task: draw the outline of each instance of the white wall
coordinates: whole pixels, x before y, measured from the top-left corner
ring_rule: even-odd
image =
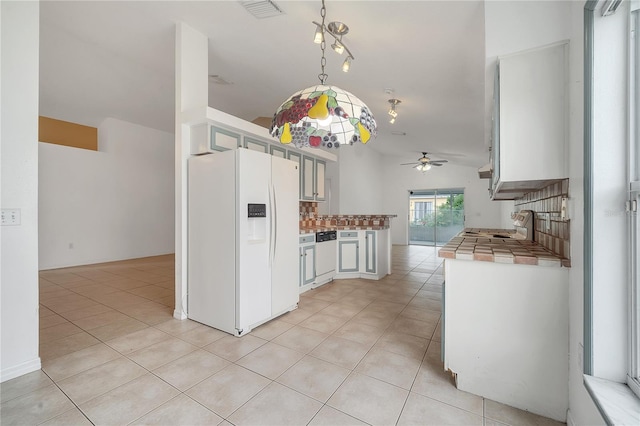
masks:
[[[366,144],[356,143],[354,145],[340,148],[338,164],[339,174],[339,190],[337,195],[340,214],[383,214],[390,213],[383,210],[383,195],[381,189],[383,179],[381,171],[383,156]],[[332,194],[334,199],[336,198],[336,194]],[[371,143],[375,143],[374,139]]]
[[[1,246],[0,250],[1,268],[0,293],[0,382],[40,369],[40,360],[38,352],[39,325],[38,306],[38,142],[39,30],[39,2],[11,2],[1,1],[0,5],[1,81],[1,137],[0,148],[1,182],[1,208],[18,208],[21,212],[21,224],[16,226],[3,226],[0,230]]]
[[[408,241],[409,190],[430,189],[464,188],[465,200],[465,227],[499,228],[501,223],[500,218],[502,202],[490,200],[488,190],[488,180],[479,178],[477,168],[457,165],[449,163],[441,167],[434,167],[429,171],[422,173],[409,166],[400,166],[401,161],[394,157],[387,157],[384,161],[380,174],[382,178],[383,212],[398,215],[391,222],[391,232],[392,244],[406,245]]]
[[[39,193],[39,206],[40,269],[47,269],[172,253],[174,249],[174,138],[172,134],[107,117],[98,128],[99,152],[40,142]]]

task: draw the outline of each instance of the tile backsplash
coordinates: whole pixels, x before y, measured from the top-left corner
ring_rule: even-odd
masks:
[[[379,215],[381,214],[365,215],[361,214],[355,215],[322,215],[318,214],[318,203],[314,202],[300,201],[299,208],[300,221],[299,223],[300,229],[327,228],[350,229],[382,229],[390,227],[390,218],[396,215]]]
[[[532,210],[536,213],[535,218],[534,229],[535,233],[534,240],[546,248],[563,258],[563,266],[570,266],[570,237],[569,232],[570,226],[570,222],[568,218],[563,219],[561,214],[562,202],[562,198],[569,198],[569,179],[564,179],[549,185],[539,190],[528,193],[521,197],[515,200],[515,207],[516,211],[523,210]]]

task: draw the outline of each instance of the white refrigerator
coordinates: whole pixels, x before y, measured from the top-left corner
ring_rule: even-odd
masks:
[[[262,153],[240,148],[240,149],[192,157],[188,161],[188,267],[187,304],[188,318],[238,336],[246,334],[253,328],[297,307],[299,299],[298,281],[299,276],[298,241],[299,229],[299,208],[298,204],[299,166],[296,162]]]

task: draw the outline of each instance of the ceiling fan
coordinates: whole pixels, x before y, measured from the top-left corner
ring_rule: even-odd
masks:
[[[423,172],[429,170],[433,166],[442,166],[443,164],[448,162],[448,160],[432,160],[427,156],[428,152],[422,152],[422,157],[417,160],[417,162],[408,163],[404,163],[400,165],[412,165],[416,169]]]

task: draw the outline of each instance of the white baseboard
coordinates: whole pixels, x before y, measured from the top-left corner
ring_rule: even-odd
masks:
[[[181,310],[174,310],[173,316],[175,319],[182,320],[187,319],[187,315]]]
[[[0,382],[4,382],[6,381],[23,375],[41,369],[41,361],[39,357],[36,358],[8,368],[3,368],[0,372]]]

